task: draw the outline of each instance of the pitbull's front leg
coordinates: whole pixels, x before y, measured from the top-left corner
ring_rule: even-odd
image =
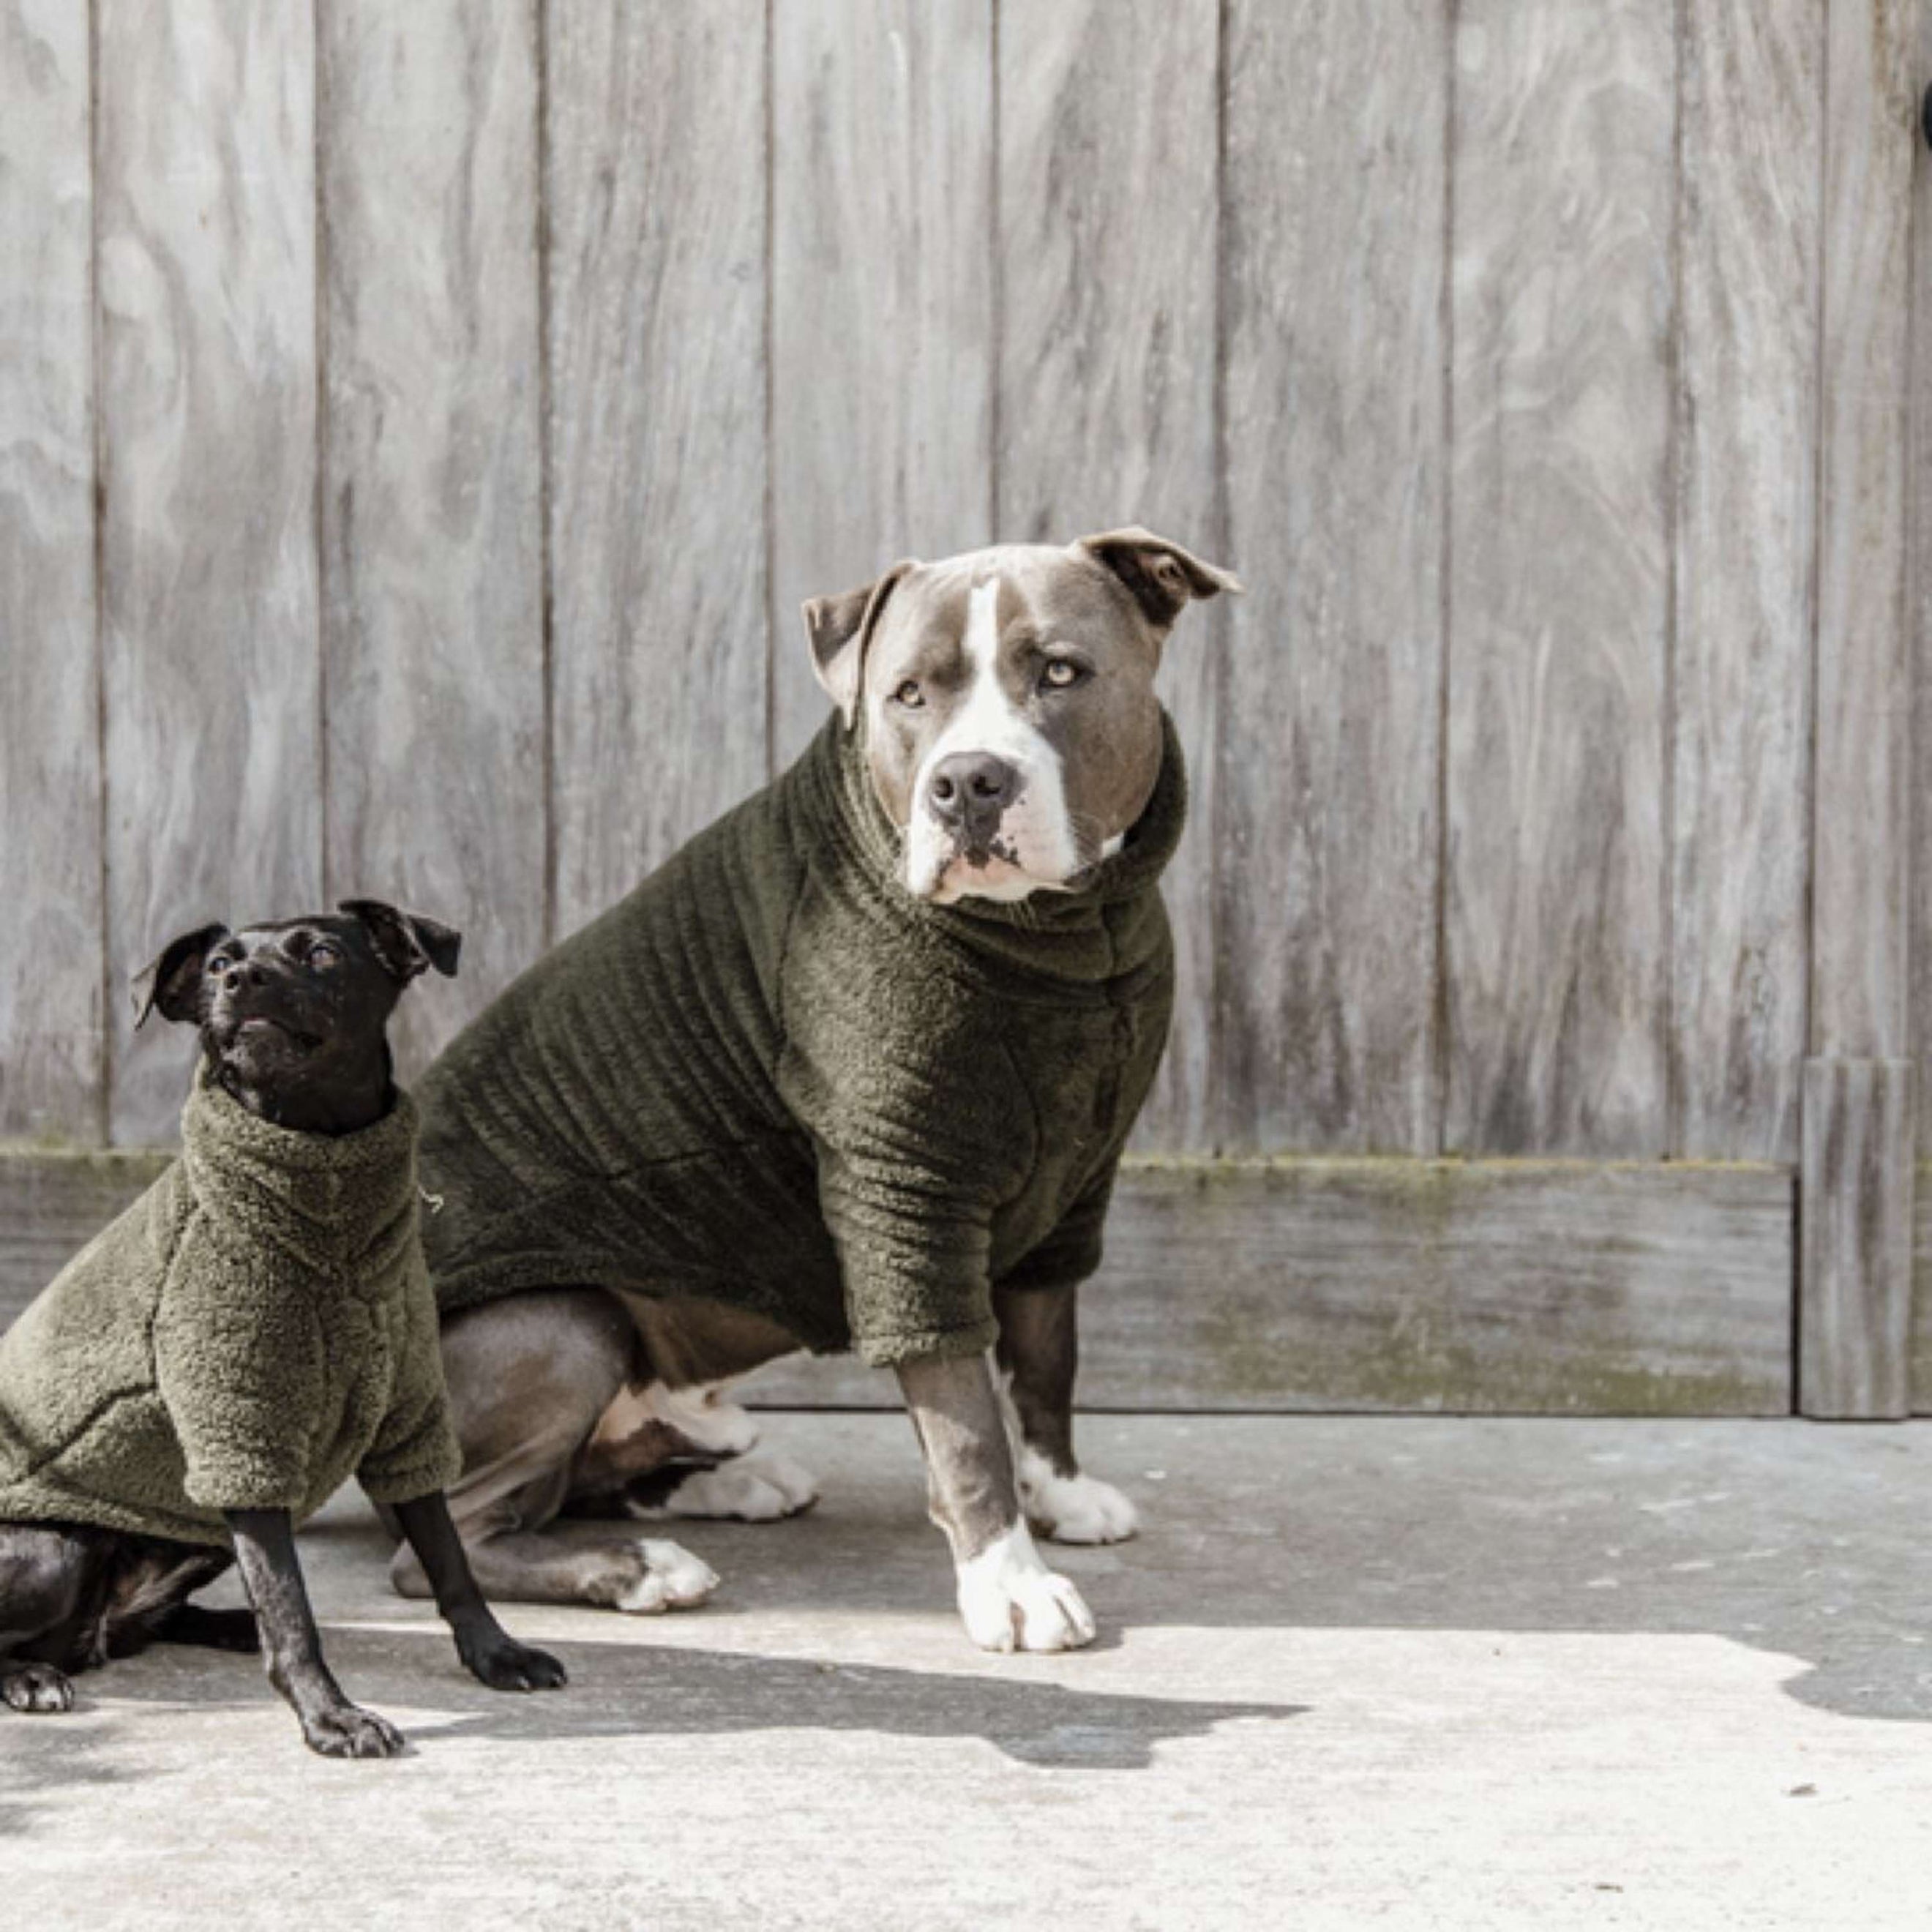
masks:
[[[1136,1534],[1138,1521],[1134,1504],[1118,1488],[1082,1472],[1073,1448],[1072,1408],[1078,1360],[1077,1286],[1071,1284],[995,1291],[993,1301],[1000,1329],[996,1356],[1017,1424],[1018,1483],[1025,1514],[1033,1527],[1053,1540],[1070,1544],[1104,1544],[1123,1540]]]
[[[926,1460],[930,1514],[948,1538],[955,1561],[960,1613],[974,1642],[991,1650],[1055,1651],[1083,1646],[1096,1634],[1094,1621],[1074,1585],[1048,1569],[1040,1558],[1022,1511],[1004,1412],[989,1360],[978,1355],[902,1362],[896,1372]]]
[[[351,1702],[323,1662],[320,1640],[298,1558],[290,1513],[282,1509],[226,1511],[238,1565],[258,1623],[268,1676],[272,1684],[295,1710],[309,1748],[326,1756],[371,1758],[392,1756],[404,1749],[404,1738],[386,1720]]]

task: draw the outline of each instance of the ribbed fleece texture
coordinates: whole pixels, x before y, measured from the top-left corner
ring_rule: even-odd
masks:
[[[404,1094],[382,1120],[339,1138],[296,1132],[261,1121],[208,1081],[202,1071],[182,1115],[184,1153],[146,1192],[73,1260],[0,1340],[0,1520],[64,1520],[201,1543],[226,1544],[224,1509],[281,1508],[304,1518],[353,1475],[378,1502],[406,1500],[452,1482],[461,1466],[445,1396],[435,1307],[419,1244],[415,1107]]]
[[[454,1041],[421,1085],[424,1183],[444,1206],[425,1220],[425,1240],[440,1303],[455,1310],[521,1289],[590,1284],[646,1296],[714,1298],[772,1318],[814,1352],[855,1347],[872,1364],[983,1350],[994,1338],[992,1286],[1074,1282],[1098,1265],[1103,1216],[1121,1148],[1157,1066],[1172,1010],[1172,940],[1156,885],[1184,823],[1186,784],[1176,734],[1164,718],[1164,760],[1154,799],[1123,848],[1079,892],[938,908],[914,899],[892,875],[898,838],[873,793],[857,736],[832,719],[789,772],[693,840],[622,902],[545,956]]]

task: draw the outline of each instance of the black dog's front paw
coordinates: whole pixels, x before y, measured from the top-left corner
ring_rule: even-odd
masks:
[[[27,1713],[55,1713],[70,1711],[74,1703],[74,1690],[70,1679],[54,1665],[29,1661],[0,1666],[0,1696],[14,1709]]]
[[[474,1676],[490,1688],[500,1690],[524,1692],[561,1688],[567,1683],[567,1674],[561,1662],[550,1654],[503,1636],[458,1644],[463,1661]]]
[[[404,1736],[380,1715],[346,1702],[302,1718],[304,1739],[311,1750],[326,1756],[368,1759],[392,1757],[405,1749]]]

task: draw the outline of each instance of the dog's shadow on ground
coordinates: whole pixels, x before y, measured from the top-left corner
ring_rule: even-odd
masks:
[[[1165,1742],[1203,1736],[1229,1720],[1287,1720],[1308,1708],[1287,1702],[1154,1698],[1078,1689],[1020,1675],[968,1674],[728,1652],[634,1640],[560,1642],[548,1646],[566,1658],[571,1682],[561,1694],[490,1692],[462,1672],[446,1633],[436,1626],[406,1630],[350,1626],[324,1629],[329,1666],[356,1700],[382,1712],[435,1711],[440,1718],[424,1741],[458,1734],[523,1740],[652,1736],[684,1737],[788,1730],[854,1731],[914,1738],[979,1738],[1017,1762],[1048,1769],[1144,1770]],[[77,1682],[80,1698],[204,1706],[271,1701],[254,1659],[164,1648]],[[43,1737],[61,1728],[52,1718],[34,1726]]]
[[[1082,1424],[1088,1466],[1118,1480],[1142,1508],[1144,1534],[1117,1549],[1052,1549],[1049,1558],[1080,1583],[1108,1641],[1157,1628],[1430,1630],[1717,1636],[1804,1661],[1783,1688],[1798,1702],[1838,1715],[1932,1722],[1932,1561],[1921,1557],[1932,1511],[1932,1424],[1874,1430],[1748,1422],[1646,1424],[1496,1418],[1454,1424],[1420,1417],[1252,1419],[1092,1417]],[[878,1418],[886,1453],[832,1475],[821,1516],[768,1526],[668,1525],[721,1570],[733,1600],[761,1610],[811,1606],[943,1613],[943,1556],[917,1520],[922,1504],[916,1460],[897,1449],[898,1419]],[[820,1432],[858,1424],[774,1414],[765,1418],[770,1446],[811,1460]]]

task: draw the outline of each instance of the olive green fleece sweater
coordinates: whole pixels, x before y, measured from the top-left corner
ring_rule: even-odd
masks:
[[[438,1300],[448,1310],[524,1288],[590,1284],[650,1297],[713,1298],[772,1318],[815,1352],[856,1347],[874,1364],[982,1350],[994,1339],[992,1286],[1071,1283],[1093,1272],[1115,1167],[1162,1049],[1172,1005],[1172,943],[1156,884],[1181,832],[1186,788],[1171,721],[1155,796],[1123,847],[1079,892],[940,908],[914,900],[892,876],[898,838],[872,790],[857,737],[832,719],[790,771],[699,836],[622,902],[540,961],[454,1042],[422,1084],[424,1184],[443,1203],[424,1228]]]
[[[300,1520],[354,1474],[377,1502],[408,1500],[453,1481],[461,1463],[445,1398],[435,1310],[418,1240],[416,1109],[406,1094],[377,1124],[339,1138],[291,1132],[259,1120],[208,1081],[202,1072],[184,1112],[182,1156],[67,1267],[0,1339],[0,1519],[86,1523],[196,1543],[226,1544],[225,1509],[286,1508]]]

